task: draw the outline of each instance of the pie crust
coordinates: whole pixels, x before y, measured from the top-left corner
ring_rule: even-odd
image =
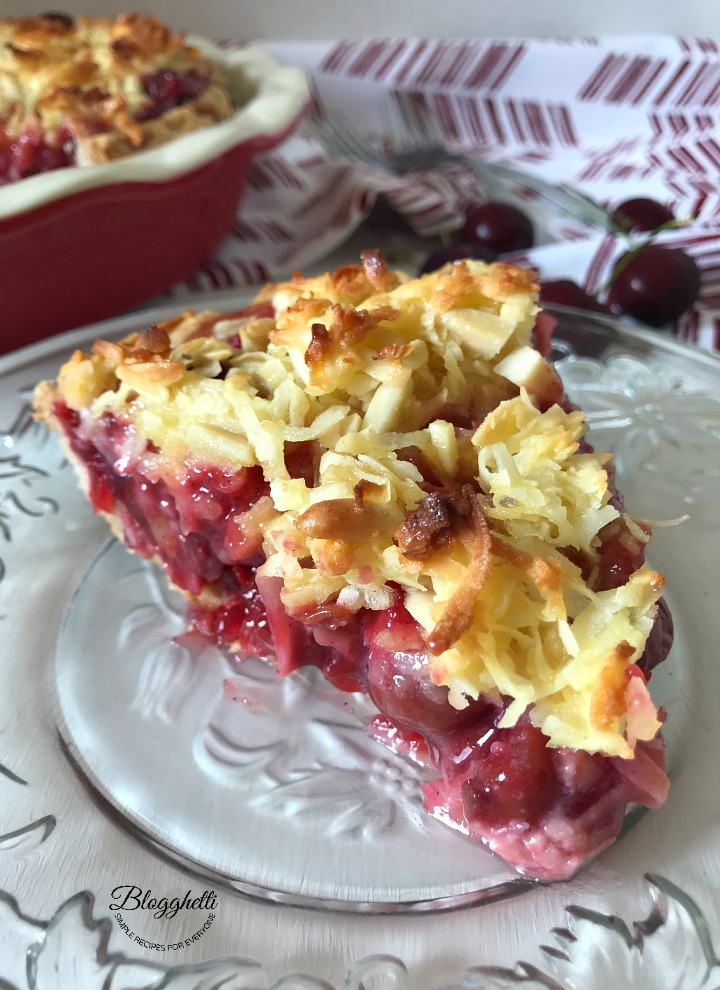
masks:
[[[125,13],[114,19],[67,18],[63,15],[46,14],[35,17],[0,20],[0,165],[0,179],[6,182],[68,164],[87,165],[108,162],[163,143],[230,117],[236,109],[221,70],[201,51],[153,17]]]
[[[76,351],[53,382],[39,384],[35,401],[37,416],[59,432],[92,504],[131,550],[159,563],[188,599],[189,617],[196,630],[239,655],[258,654],[274,663],[279,677],[310,663],[342,690],[368,692],[379,711],[368,731],[382,743],[438,771],[438,779],[424,788],[426,808],[435,816],[483,843],[524,872],[545,879],[567,878],[617,836],[629,801],[657,808],[668,794],[661,729],[664,713],[653,705],[646,685],[652,669],[669,651],[673,627],[660,595],[663,579],[643,561],[651,527],[625,512],[609,454],[596,454],[584,438],[586,425],[545,356],[549,342],[547,316],[538,312],[534,273],[507,265],[464,261],[417,280],[388,270],[379,252],[365,252],[360,265],[347,265],[330,275],[266,286],[251,307],[239,314],[186,313],[117,343],[98,340],[89,355]]]

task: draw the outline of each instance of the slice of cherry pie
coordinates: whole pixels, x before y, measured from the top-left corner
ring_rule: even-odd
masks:
[[[379,711],[369,730],[380,742],[437,770],[438,778],[424,788],[426,807],[434,816],[476,839],[531,876],[550,879],[567,877],[617,837],[629,801],[657,808],[667,795],[661,722],[646,686],[651,668],[665,657],[673,635],[669,614],[659,599],[663,579],[643,562],[650,528],[625,512],[608,454],[595,454],[583,438],[586,420],[566,398],[558,374],[531,342],[549,340],[532,273],[511,266],[461,261],[415,281],[388,270],[378,252],[367,252],[361,265],[344,267],[330,275],[267,286],[243,313],[188,312],[117,343],[98,340],[89,355],[76,352],[60,371],[58,383],[43,382],[35,393],[38,415],[61,433],[93,506],[132,551],[158,562],[187,597],[194,627],[229,650],[268,658],[281,678],[302,665],[317,665],[339,689],[368,692]]]

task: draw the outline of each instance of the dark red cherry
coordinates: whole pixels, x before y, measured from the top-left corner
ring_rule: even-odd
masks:
[[[498,255],[524,250],[532,246],[534,242],[534,229],[528,216],[519,209],[509,204],[500,202],[489,202],[473,208],[467,213],[465,223],[460,233],[460,241],[482,245]]]
[[[672,645],[674,637],[674,626],[672,617],[664,598],[658,602],[658,612],[653,626],[646,642],[644,651],[637,664],[644,673],[649,677],[651,672],[655,667],[666,659]]]
[[[550,303],[609,314],[609,308],[599,301],[574,281],[567,279],[540,281],[540,300],[543,304]]]
[[[380,711],[402,727],[425,733],[435,733],[449,731],[477,721],[490,712],[495,713],[495,707],[481,696],[477,701],[471,699],[465,709],[453,708],[448,699],[448,688],[434,683],[431,678],[427,661],[427,653],[418,625],[402,605],[393,605],[386,611],[373,613],[365,630],[365,641],[368,645],[366,677],[368,692]]]
[[[613,212],[612,217],[613,224],[618,231],[626,233],[635,232],[650,232],[675,219],[673,212],[665,205],[647,197],[637,197],[625,201],[617,206]]]
[[[428,255],[419,270],[420,275],[427,274],[440,268],[447,263],[465,259],[471,259],[491,262],[495,260],[496,256],[492,251],[478,244],[458,243],[439,248]]]
[[[45,11],[39,15],[42,19],[53,22],[62,27],[68,29],[74,28],[75,18],[71,15],[62,11],[50,11]]]
[[[536,821],[556,799],[557,787],[553,770],[551,753],[547,748],[547,740],[538,729],[529,725],[519,725],[506,732],[499,732],[486,757],[478,761],[473,776],[462,785],[463,806],[468,820],[476,819],[495,824],[511,819]]]
[[[199,95],[207,86],[207,75],[199,69],[191,69],[186,72],[180,72],[170,69],[162,69],[157,72],[146,74],[142,79],[142,85],[150,100],[136,112],[135,119],[141,122],[153,119]]]
[[[701,285],[701,274],[694,260],[680,249],[673,249],[654,244],[644,245],[619,271],[608,290],[607,301],[613,313],[630,316],[651,326],[659,327],[672,322],[689,310],[698,298]],[[619,258],[618,266],[622,266],[629,252]]]

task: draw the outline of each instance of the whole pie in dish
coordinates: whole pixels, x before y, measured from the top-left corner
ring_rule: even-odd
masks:
[[[163,144],[178,136],[230,117],[236,110],[219,68],[197,48],[154,18],[126,12],[114,19],[71,18],[67,15],[47,13],[41,16],[0,20],[0,185],[63,166],[102,163]]]
[[[331,275],[270,285],[242,313],[187,312],[116,343],[98,339],[89,355],[77,351],[61,369],[57,383],[42,382],[35,393],[37,414],[60,433],[92,504],[131,550],[162,565],[170,581],[186,594],[193,627],[230,651],[266,657],[281,677],[304,665],[315,665],[341,690],[367,692],[379,710],[368,730],[378,741],[438,772],[423,793],[428,812],[485,845],[529,876],[565,879],[617,837],[629,801],[657,808],[667,795],[661,722],[646,685],[652,669],[668,653],[673,628],[660,596],[663,579],[643,561],[651,527],[625,511],[608,454],[595,454],[584,438],[586,419],[566,398],[558,375],[548,360],[548,317],[538,312],[534,273],[507,265],[462,261],[414,281],[388,270],[379,252],[366,252],[360,265],[344,266]]]

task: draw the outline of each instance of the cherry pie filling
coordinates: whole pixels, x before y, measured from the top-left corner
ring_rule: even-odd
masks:
[[[428,675],[427,652],[417,624],[406,610],[400,587],[387,610],[351,612],[330,601],[302,614],[288,615],[280,598],[281,579],[256,575],[263,558],[259,523],[270,504],[269,487],[258,466],[229,474],[215,467],[189,467],[181,478],[165,472],[157,451],[135,435],[132,425],[107,412],[96,422],[57,401],[54,411],[75,457],[85,466],[94,511],[112,513],[120,520],[126,544],[142,557],[159,560],[173,583],[194,597],[189,616],[195,628],[218,644],[272,660],[281,678],[302,665],[316,665],[339,690],[367,692],[380,712],[368,729],[371,735],[391,749],[435,769],[441,776],[423,787],[426,807],[434,816],[483,843],[521,870],[541,879],[565,879],[617,837],[629,801],[657,808],[668,793],[662,738],[637,743],[633,760],[547,746],[545,736],[524,717],[511,729],[497,726],[508,702],[497,704],[481,697],[460,711],[449,705],[447,688],[434,684]],[[644,562],[644,546],[617,520],[603,534],[597,588],[615,588]],[[672,620],[663,602],[641,660],[627,667],[626,676],[642,685],[667,654],[672,642]],[[311,476],[313,450],[301,443],[286,460],[291,476]]]
[[[209,83],[208,73],[198,68],[192,68],[183,72],[167,69],[145,74],[141,80],[142,87],[148,98],[135,114],[133,118],[139,122],[155,119],[163,114],[196,98],[204,92]]]
[[[48,132],[36,121],[30,121],[18,136],[11,134],[4,123],[0,120],[0,185],[8,184],[41,173],[76,164],[77,145],[74,128],[69,125],[62,125],[54,132]],[[133,116],[138,123],[153,120],[201,95],[210,83],[208,73],[197,68],[184,71],[166,69],[144,75],[140,81],[146,98]],[[109,125],[101,118],[90,113],[82,122],[82,133],[88,136],[106,132]],[[100,102],[109,96],[106,92],[88,92],[88,99]]]
[[[49,135],[35,122],[29,124],[19,136],[11,136],[4,125],[0,121],[0,185],[8,184],[41,173],[75,164],[76,143],[72,132],[66,127],[61,128],[53,135]]]

